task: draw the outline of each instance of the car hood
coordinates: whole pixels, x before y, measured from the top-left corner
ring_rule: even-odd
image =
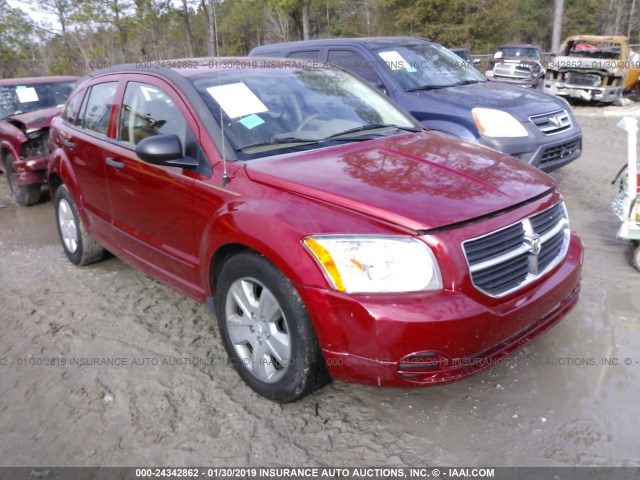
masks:
[[[552,112],[566,108],[563,102],[552,96],[533,90],[488,81],[483,82],[431,90],[417,91],[413,93],[419,97],[435,100],[442,104],[450,104],[468,110],[475,107],[490,108],[506,111],[522,122],[528,121],[529,116]]]
[[[504,64],[514,64],[526,66],[533,68],[541,66],[541,62],[531,58],[515,57],[501,57],[503,58],[492,60],[494,64],[506,63]]]
[[[508,156],[474,143],[466,143],[437,132],[421,132],[335,147],[279,156],[246,163],[247,174],[252,180],[287,191],[313,198],[379,218],[385,221],[416,231],[438,228],[484,216],[529,200],[553,188],[555,184],[551,177]]]
[[[13,124],[22,124],[27,130],[36,129],[49,126],[52,119],[61,113],[63,107],[51,107],[26,113],[14,115],[7,118],[5,120]]]

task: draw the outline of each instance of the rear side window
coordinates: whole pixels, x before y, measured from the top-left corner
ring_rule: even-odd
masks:
[[[330,50],[328,56],[327,62],[332,65],[338,66],[356,74],[368,82],[374,84],[379,83],[379,78],[378,77],[371,67],[369,62],[360,54],[349,50]]]
[[[111,111],[117,86],[117,82],[109,82],[95,85],[94,85],[86,96],[83,104],[81,118],[77,123],[83,128],[103,135],[107,135]]]

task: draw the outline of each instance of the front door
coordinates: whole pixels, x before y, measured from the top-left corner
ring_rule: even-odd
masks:
[[[142,81],[127,81],[122,103],[119,109],[117,137],[106,165],[114,232],[120,245],[132,256],[141,269],[161,278],[179,290],[193,295],[193,290],[199,282],[197,271],[197,256],[193,222],[193,181],[182,168],[157,166],[144,162],[136,156],[135,147],[142,139],[152,135],[175,134],[181,139],[185,155],[189,154],[188,146],[198,141],[187,119],[191,116],[182,101],[171,87],[159,79],[145,76]]]

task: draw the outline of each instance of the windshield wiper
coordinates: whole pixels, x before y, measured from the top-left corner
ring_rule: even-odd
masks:
[[[480,80],[463,80],[465,81],[458,82],[455,84],[454,85],[456,86],[473,84],[478,83],[484,83],[484,81]]]
[[[421,130],[417,128],[407,127],[402,127],[397,125],[391,124],[367,124],[361,126],[346,130],[345,131],[330,135],[325,139],[336,139],[341,136],[348,135],[354,133],[360,133],[365,132],[370,130],[383,129],[397,129],[406,131],[417,132]],[[353,140],[357,140],[355,137]]]
[[[264,147],[269,146],[276,146],[281,148],[302,146],[321,142],[319,139],[306,139],[295,137],[284,137],[282,138],[274,138],[264,141],[245,145],[240,147],[235,150],[238,151],[244,151],[256,148]]]
[[[423,90],[432,90],[436,89],[447,88],[453,86],[452,84],[447,84],[449,85],[425,85],[417,87],[414,87],[406,90],[406,92],[420,91]]]

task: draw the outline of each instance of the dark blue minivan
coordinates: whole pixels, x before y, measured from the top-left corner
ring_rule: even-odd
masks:
[[[469,63],[435,42],[419,37],[382,37],[384,38],[326,39],[260,46],[250,51],[250,56],[285,58],[335,65],[354,73],[386,94],[399,105],[408,111],[426,128],[447,132],[465,140],[475,141],[508,154],[548,172],[567,164],[580,156],[582,147],[582,134],[569,105],[565,100],[530,89],[490,82]]]

